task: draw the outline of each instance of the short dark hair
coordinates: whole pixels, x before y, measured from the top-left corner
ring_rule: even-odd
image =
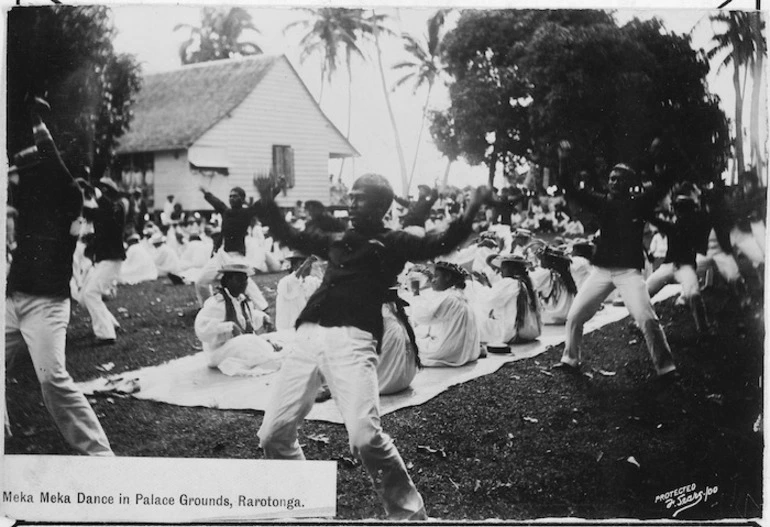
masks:
[[[244,189],[236,186],[231,189],[231,192],[236,192],[241,198],[245,200],[246,194]]]
[[[354,183],[351,190],[360,190],[373,196],[378,201],[382,208],[383,214],[390,208],[394,198],[394,192],[390,184],[386,178],[380,174],[368,173],[359,177]]]

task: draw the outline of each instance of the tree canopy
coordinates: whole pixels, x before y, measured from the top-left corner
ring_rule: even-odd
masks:
[[[260,33],[252,21],[252,17],[244,8],[238,7],[227,8],[221,7],[203,7],[201,13],[201,25],[197,27],[186,24],[178,24],[173,30],[185,29],[189,31],[189,38],[180,45],[179,52],[182,64],[190,64],[257,54],[261,54],[262,50],[256,43],[243,39],[246,32]]]
[[[723,171],[729,146],[726,117],[718,107],[718,100],[706,91],[705,78],[710,68],[704,56],[691,49],[689,37],[666,33],[657,20],[642,22],[635,20],[620,28],[608,12],[585,10],[510,10],[502,11],[464,11],[455,29],[447,35],[444,48],[447,70],[456,80],[450,88],[451,104],[443,121],[452,123],[461,155],[472,164],[502,160],[510,170],[522,159],[544,166],[556,166],[555,149],[559,139],[569,139],[575,146],[575,159],[588,168],[600,157],[610,163],[626,161],[644,168],[647,148],[655,137],[664,137],[673,154],[669,162],[681,176],[696,180],[712,178]]]
[[[9,14],[8,33],[7,148],[9,156],[33,143],[25,99],[29,96],[43,96],[51,103],[52,113],[46,120],[67,164],[74,173],[80,173],[83,167],[89,167],[93,178],[99,178],[109,164],[116,141],[128,128],[131,117],[130,107],[140,86],[140,69],[133,56],[116,54],[112,45],[115,31],[109,17],[109,9],[103,6],[13,8]]]

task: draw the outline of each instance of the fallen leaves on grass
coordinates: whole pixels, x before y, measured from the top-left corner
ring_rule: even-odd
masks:
[[[600,369],[599,371],[598,369],[598,373],[604,376],[615,376],[617,373],[614,371],[609,371]]]
[[[334,458],[334,460],[340,462],[344,467],[348,468],[352,468],[357,467],[360,463],[355,459],[344,455]]]
[[[436,454],[442,458],[446,458],[447,454],[443,448],[439,448],[437,449],[429,446],[423,445],[418,445],[416,449],[432,454]]]
[[[96,366],[95,369],[102,372],[108,372],[114,369],[115,365],[113,362],[109,362]]]
[[[720,406],[724,404],[724,399],[723,395],[719,394],[710,394],[706,396],[706,399],[716,404],[720,405]]]
[[[635,466],[638,468],[642,468],[641,467],[639,463],[635,458],[634,456],[628,456],[630,457],[626,458],[626,462]]]
[[[523,416],[522,419],[523,420],[527,422],[534,423],[538,423],[539,421],[538,419],[526,416]]]
[[[306,436],[308,440],[325,444],[328,444],[330,440],[328,436],[324,434],[309,434]]]

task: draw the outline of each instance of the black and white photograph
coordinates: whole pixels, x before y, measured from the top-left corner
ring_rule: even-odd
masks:
[[[636,520],[760,523],[763,515],[766,216],[768,180],[767,16],[758,2],[729,2],[642,8],[636,2],[484,5],[312,3],[282,7],[244,3],[6,3],[4,36],[6,188],[4,418],[1,519],[51,522],[385,521],[488,522]]]

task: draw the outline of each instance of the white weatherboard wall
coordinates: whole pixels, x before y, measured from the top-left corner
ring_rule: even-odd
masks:
[[[280,195],[277,200],[280,206],[293,206],[296,201],[314,199],[329,205],[329,171],[328,164],[330,152],[349,152],[350,148],[323,115],[284,57],[277,61],[251,94],[226,117],[215,125],[197,141],[196,145],[224,148],[232,165],[227,176],[216,176],[210,181],[206,178],[190,176],[195,189],[202,183],[221,199],[226,200],[230,187],[241,186],[246,190],[247,196],[258,197],[252,181],[256,172],[268,172],[272,165],[272,145],[292,146],[294,153],[295,187]],[[180,202],[187,208],[210,208],[200,199]]]

